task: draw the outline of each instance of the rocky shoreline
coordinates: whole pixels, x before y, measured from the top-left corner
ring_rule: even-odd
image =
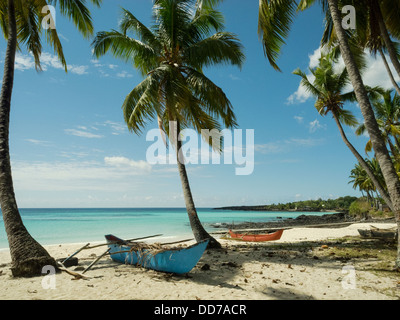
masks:
[[[333,226],[341,227],[346,224],[365,222],[372,223],[370,222],[383,223],[393,223],[395,218],[387,219],[370,219],[361,221],[347,213],[342,212],[340,213],[326,214],[321,216],[307,215],[301,215],[296,218],[283,219],[279,221],[269,222],[245,222],[237,224],[223,223],[217,224],[213,224],[212,227],[219,229],[233,229],[237,230],[242,229],[244,230],[249,229],[271,229],[287,228],[300,226],[320,226],[329,225],[329,227],[335,227]]]

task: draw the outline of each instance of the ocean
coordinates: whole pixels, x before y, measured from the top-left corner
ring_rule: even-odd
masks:
[[[121,238],[130,239],[159,234],[163,235],[152,240],[159,242],[170,242],[181,239],[189,239],[193,237],[188,218],[185,208],[132,208],[80,209],[20,209],[20,213],[24,223],[31,235],[42,245],[49,245],[69,243],[104,242],[104,235],[113,234]],[[208,232],[219,231],[210,225],[218,223],[263,222],[275,221],[281,218],[294,218],[305,213],[300,212],[270,212],[248,211],[234,211],[216,210],[208,208],[199,208],[198,213],[199,217]],[[8,244],[2,217],[0,215],[0,250],[8,248]],[[325,213],[306,213],[308,215],[322,215]]]

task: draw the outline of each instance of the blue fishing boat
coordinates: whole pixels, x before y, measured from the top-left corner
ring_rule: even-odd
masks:
[[[202,256],[208,244],[209,240],[206,240],[186,248],[182,248],[159,250],[139,248],[135,243],[131,244],[122,239],[119,238],[112,235],[106,235],[105,237],[107,241],[110,255],[113,261],[121,263],[141,266],[145,268],[163,272],[179,274],[184,274],[190,272],[196,265]]]

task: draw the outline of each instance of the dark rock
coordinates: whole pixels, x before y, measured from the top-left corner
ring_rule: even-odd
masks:
[[[229,262],[225,263],[222,263],[222,266],[225,266],[237,268],[239,267],[239,265],[233,262]]]
[[[202,271],[205,271],[210,270],[210,265],[208,264],[204,264],[201,268]]]
[[[77,257],[73,257],[63,263],[63,265],[67,268],[73,266],[77,266],[78,264],[78,259]],[[67,258],[63,258],[61,259],[57,259],[57,261],[61,262],[61,263]]]
[[[234,229],[273,229],[277,230],[281,228],[297,226],[311,225],[328,224],[333,223],[350,222],[355,220],[346,213],[333,213],[331,214],[325,214],[320,216],[312,215],[301,215],[296,218],[280,219],[278,221],[268,222],[245,222],[237,224],[222,223],[211,225],[215,228]]]

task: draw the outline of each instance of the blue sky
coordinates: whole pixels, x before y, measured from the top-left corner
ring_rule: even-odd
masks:
[[[57,31],[61,37],[70,72],[66,75],[49,47],[45,47],[42,59],[44,71],[39,73],[35,71],[32,57],[24,50],[17,57],[14,91],[12,103],[10,148],[15,190],[19,207],[184,207],[179,176],[174,165],[152,165],[146,162],[146,151],[151,144],[144,135],[139,137],[127,131],[120,108],[125,97],[142,79],[133,67],[108,55],[97,60],[92,55],[90,44],[92,39],[83,39],[70,22],[58,14],[56,21]],[[195,202],[198,207],[210,207],[234,205],[253,205],[322,198],[334,198],[347,195],[361,195],[348,184],[350,171],[354,167],[355,159],[342,141],[332,117],[320,117],[313,106],[314,102],[299,86],[299,78],[291,73],[298,67],[304,70],[316,64],[323,27],[323,18],[320,7],[316,6],[298,16],[279,62],[282,73],[275,72],[266,61],[257,33],[258,1],[227,0],[219,7],[226,19],[226,30],[237,34],[245,47],[246,62],[242,70],[224,66],[205,70],[206,75],[223,89],[234,106],[240,129],[255,129],[255,168],[253,174],[246,176],[235,176],[235,165],[188,165],[188,171]],[[152,2],[148,0],[105,0],[101,9],[91,8],[96,32],[117,28],[121,7],[128,9],[146,24],[150,23]],[[364,76],[366,83],[391,87],[382,64],[370,57],[370,65]],[[355,136],[352,129],[346,129],[349,138],[361,152],[368,138]],[[4,61],[6,43],[3,39],[0,43],[0,60]],[[357,105],[348,105],[349,109],[361,120],[361,115]],[[149,123],[147,130],[157,128],[156,123]]]

